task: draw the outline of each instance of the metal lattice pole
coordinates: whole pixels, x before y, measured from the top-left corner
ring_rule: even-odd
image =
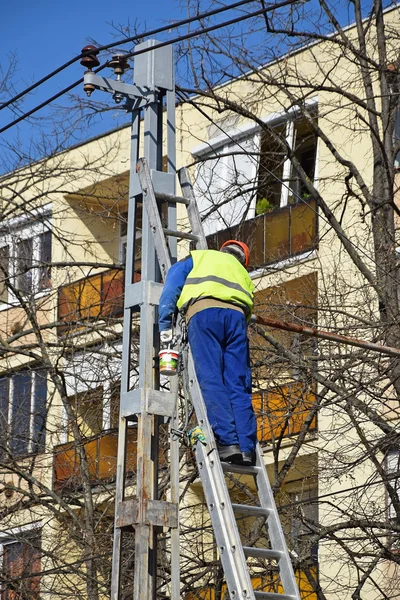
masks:
[[[177,443],[171,442],[170,454],[171,474],[171,502],[158,501],[158,457],[160,424],[175,418],[176,389],[166,393],[159,390],[159,374],[154,362],[158,351],[157,320],[157,308],[161,291],[160,274],[146,210],[142,209],[142,239],[141,282],[134,282],[135,239],[137,235],[138,208],[143,198],[136,170],[141,145],[150,170],[154,186],[171,195],[175,195],[175,98],[172,47],[153,49],[157,42],[150,39],[135,48],[142,53],[135,59],[134,84],[125,84],[119,80],[108,79],[95,74],[90,70],[85,73],[84,88],[90,93],[96,88],[112,93],[117,102],[126,99],[127,107],[132,112],[129,200],[121,379],[121,391],[115,505],[115,520],[112,569],[111,600],[118,600],[121,596],[121,570],[124,532],[135,531],[135,554],[133,600],[155,600],[157,587],[157,536],[164,526],[171,529],[171,600],[179,600],[179,572],[178,493],[179,480]],[[136,497],[126,497],[126,486],[133,483],[126,479],[128,425],[137,424]],[[137,357],[133,355],[132,321],[137,318],[140,313],[139,381],[133,382],[132,365]],[[176,204],[168,204],[168,227],[176,228]],[[163,130],[167,136],[166,142],[168,173],[162,172],[163,152]],[[126,68],[126,60],[119,55],[113,58],[113,64],[120,70]],[[176,261],[176,240],[169,244],[171,262]],[[90,68],[99,64],[94,54],[82,64]]]

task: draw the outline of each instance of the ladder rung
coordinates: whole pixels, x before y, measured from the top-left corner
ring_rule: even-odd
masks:
[[[276,560],[280,560],[284,556],[283,552],[275,550],[268,549],[255,547],[250,547],[244,546],[243,549],[245,556],[250,557],[270,559]]]
[[[163,229],[165,235],[179,238],[180,239],[186,239],[197,242],[199,240],[199,236],[194,234],[167,229]]]
[[[296,600],[295,596],[290,595],[282,593],[282,594],[278,593],[268,592],[260,592],[254,591],[254,595],[256,599],[257,600]]]
[[[220,462],[224,472],[230,472],[242,474],[248,474],[257,475],[258,473],[258,467],[251,466],[247,466],[232,464],[224,462]]]
[[[172,203],[179,203],[183,204],[187,206],[190,204],[190,200],[184,197],[171,195],[172,194],[162,193],[157,193],[156,192],[155,197],[160,200],[165,201]]]
[[[265,516],[266,518],[273,512],[272,509],[257,506],[245,505],[238,504],[232,503],[232,507],[235,513],[247,515],[252,516]]]

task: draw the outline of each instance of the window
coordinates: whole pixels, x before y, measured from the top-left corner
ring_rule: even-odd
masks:
[[[78,426],[82,435],[87,438],[99,435],[102,431],[118,427],[119,421],[119,400],[120,392],[118,384],[108,384],[103,387],[99,387],[95,389],[89,389],[69,397],[69,401],[74,417],[74,421]],[[71,423],[68,423],[68,437],[70,441],[74,440]]]
[[[309,123],[303,119],[299,119],[274,128],[274,132],[268,131],[262,133],[261,140],[260,160],[259,165],[256,213],[260,214],[304,200],[308,200],[309,194],[298,172],[277,142],[274,133],[286,140],[286,144],[293,150],[296,158],[310,181],[314,181],[316,162],[317,139]]]
[[[386,470],[388,477],[388,482],[394,489],[400,500],[400,454],[398,450],[392,450],[387,453],[386,459]],[[389,495],[387,497],[387,507],[388,517],[391,521],[396,520],[397,522],[397,515],[391,499]]]
[[[51,268],[52,238],[51,233],[48,229],[46,223],[42,221],[22,227],[10,228],[0,236],[0,302],[11,302],[15,299],[13,293],[8,289],[7,282],[25,295],[35,294],[50,288],[51,282]]]
[[[28,532],[23,532],[16,538],[4,541],[0,545],[2,557],[2,580],[0,596],[1,600],[32,600],[40,598],[40,581],[41,559],[41,552],[40,548],[41,540],[40,532],[35,530]]]
[[[308,179],[314,182],[316,171],[317,139],[311,126],[305,119],[298,118],[279,124],[272,128],[215,149],[212,154],[208,152],[199,166],[194,187],[209,248],[219,248],[226,239],[242,239],[249,245],[251,253],[251,266],[255,268],[310,251],[317,247],[317,207],[300,175],[277,138],[283,139],[291,149]]]
[[[9,453],[15,457],[23,456],[30,453],[44,452],[45,436],[46,406],[47,384],[45,370],[23,370],[6,377],[0,377],[0,455],[5,456]]]
[[[256,292],[254,304],[256,313],[261,317],[269,318],[274,320],[291,322],[295,324],[314,327],[317,323],[318,313],[318,282],[317,273],[314,272],[303,276],[289,280],[285,283],[277,286],[272,286],[260,291]],[[269,389],[275,389],[289,382],[297,381],[302,378],[302,372],[296,363],[292,363],[282,358],[278,360],[274,355],[268,342],[260,335],[253,331],[249,331],[250,347],[251,356],[253,365],[257,365],[253,370],[254,379],[264,380],[269,382]],[[279,329],[265,328],[265,331],[270,334],[301,360],[312,355],[317,347],[315,338]]]
[[[234,226],[246,219],[254,217],[254,211],[256,195],[256,181],[259,150],[259,135],[253,135],[252,137],[224,145],[206,156],[198,167],[194,187],[198,206],[203,219],[203,227],[206,235]]]

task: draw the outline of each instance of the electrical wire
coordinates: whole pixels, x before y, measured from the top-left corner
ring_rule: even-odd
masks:
[[[155,45],[138,51],[126,54],[126,58],[134,57],[144,53],[158,49],[205,34],[220,28],[241,22],[242,21],[288,5],[295,4],[302,0],[283,0],[283,1],[257,11],[240,16],[225,22],[201,29],[195,31]],[[6,131],[40,110],[72,89],[83,82],[83,77],[69,86],[24,114],[0,129],[0,134]],[[108,65],[108,62],[93,71],[97,73]],[[128,42],[127,41],[118,42],[112,45],[121,45]],[[245,3],[253,0],[241,0]]]
[[[262,165],[264,172],[271,176],[280,184],[292,192],[292,194],[313,212],[323,221],[328,225],[331,226],[329,220],[324,216],[320,214],[318,210],[309,204],[296,192],[290,188],[290,186],[271,171],[264,165]],[[251,158],[258,167],[259,165],[257,159],[250,153],[236,140],[227,132],[198,106],[193,101],[192,105],[205,117],[221,131],[227,138],[241,149],[245,154]],[[393,275],[378,265],[374,258],[365,251],[349,238],[344,232],[343,235],[350,244],[366,258],[369,260],[394,282],[398,284],[399,282]],[[188,102],[189,98],[188,94],[178,88],[177,92],[183,102]]]
[[[140,40],[140,39],[175,29],[209,17],[218,14],[227,10],[231,10],[254,1],[255,0],[241,0],[233,4],[202,13],[194,17],[187,18],[172,24],[148,31],[143,32],[116,42],[101,46],[96,48],[99,52],[113,48],[113,47]],[[80,54],[65,63],[6,102],[0,104],[0,111],[17,101],[25,95],[44,83],[59,73],[72,64],[91,53],[89,50]]]
[[[242,21],[288,5],[295,4],[302,0],[284,0],[273,5],[228,21],[192,32],[141,50],[126,54],[127,58],[132,57],[179,42],[204,34],[229,25],[235,24]],[[83,78],[80,79],[42,103],[0,129],[0,134],[3,133],[43,108],[69,91],[78,85],[83,82]],[[98,73],[109,64],[105,63],[93,72]],[[121,45],[127,41],[119,42],[112,45]],[[243,4],[251,0],[242,0]]]

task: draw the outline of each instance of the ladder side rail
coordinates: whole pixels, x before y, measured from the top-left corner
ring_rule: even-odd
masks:
[[[179,179],[183,195],[190,200],[187,210],[190,224],[192,229],[192,233],[198,236],[199,240],[196,244],[196,249],[203,250],[207,249],[208,247],[201,220],[200,212],[199,212],[188,169],[184,167],[178,171]]]
[[[124,499],[125,495],[126,463],[127,433],[127,419],[121,413],[122,404],[120,400],[120,413],[119,420],[115,498],[114,534],[112,560],[111,600],[119,600],[120,595],[121,573],[122,531],[117,525],[120,506]],[[125,290],[133,284],[134,274],[135,226],[136,218],[136,200],[133,194],[133,178],[130,176],[127,234],[127,243],[125,273]],[[120,398],[128,390],[130,374],[129,363],[130,365],[132,323],[132,307],[124,305],[121,368],[121,381]],[[139,141],[140,123],[140,111],[133,111],[132,115],[131,136],[130,159],[134,165],[137,161]]]
[[[257,443],[256,450],[256,465],[258,469],[256,480],[261,506],[271,508],[272,512],[266,523],[268,533],[272,548],[281,552],[282,556],[279,562],[279,571],[285,594],[293,597],[293,600],[301,600],[294,572],[283,531],[275,501],[266,469],[261,448],[259,443]]]
[[[206,500],[228,587],[230,592],[235,591],[239,598],[254,599],[251,582],[241,541],[217,449],[213,432],[208,420],[205,404],[195,371],[194,362],[188,344],[188,359],[187,364],[192,401],[198,421],[206,438],[206,447],[198,441],[195,448],[196,460]],[[242,594],[245,589],[248,596]],[[222,546],[225,550],[221,553]]]
[[[208,454],[205,446],[197,441],[195,452],[198,468],[210,516],[215,537],[229,592],[231,598],[242,598],[248,600],[255,600],[254,593],[235,517],[232,508],[219,457],[216,448]]]
[[[199,424],[202,429],[206,439],[207,445],[207,451],[211,452],[216,446],[214,435],[213,431],[209,423],[206,408],[200,387],[197,378],[193,358],[190,349],[190,344],[187,345],[188,356],[187,365],[189,380],[189,385],[191,389],[190,393],[195,411]]]

